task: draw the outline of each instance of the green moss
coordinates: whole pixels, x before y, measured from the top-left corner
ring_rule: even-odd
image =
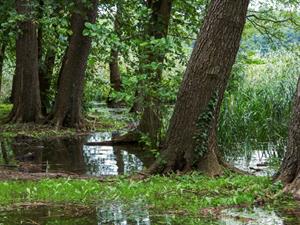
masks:
[[[76,203],[95,204],[101,201],[117,202],[119,201],[130,204],[138,200],[146,203],[152,210],[167,213],[173,211],[178,211],[183,212],[189,215],[197,215],[201,209],[211,207],[218,207],[231,206],[243,204],[250,205],[260,198],[266,201],[270,200],[265,196],[273,196],[280,191],[282,187],[279,183],[273,184],[270,179],[265,177],[243,176],[227,176],[214,179],[196,174],[192,175],[164,177],[158,176],[154,176],[144,181],[133,181],[123,178],[118,178],[113,182],[100,182],[96,180],[75,180],[63,179],[55,180],[27,181],[23,182],[19,181],[4,181],[0,182],[0,203],[3,207],[14,203],[44,201],[42,202],[61,203]],[[279,197],[272,199],[273,203],[282,201],[282,199],[287,200],[286,195],[284,199]]]

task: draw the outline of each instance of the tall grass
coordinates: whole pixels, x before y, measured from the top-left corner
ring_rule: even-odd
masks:
[[[299,63],[296,56],[291,53],[283,51],[271,53],[265,56],[256,55],[252,63],[243,64],[235,72],[225,96],[220,117],[219,130],[219,140],[223,149],[229,149],[237,143],[246,142],[252,143],[263,142],[273,142],[278,143],[286,140],[288,133],[288,128],[296,83],[299,73]]]

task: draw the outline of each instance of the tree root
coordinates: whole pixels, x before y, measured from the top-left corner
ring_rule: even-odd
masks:
[[[135,143],[135,144],[139,143],[139,136],[138,132],[134,130],[135,131],[130,131],[126,134],[121,136],[113,137],[111,141],[114,144],[131,144]]]
[[[244,175],[253,175],[252,173],[242,170],[226,162],[222,159],[220,160],[219,158],[219,162],[221,166],[225,169],[227,169],[232,172],[237,174]]]

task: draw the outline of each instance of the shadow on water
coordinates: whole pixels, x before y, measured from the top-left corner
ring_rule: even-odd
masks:
[[[153,162],[154,158],[152,154],[142,149],[138,146],[88,146],[84,143],[91,142],[100,142],[106,140],[110,140],[112,134],[106,132],[93,134],[86,136],[80,136],[64,138],[51,138],[40,140],[24,137],[18,137],[14,139],[0,141],[1,146],[0,157],[0,163],[2,168],[11,169],[26,172],[65,172],[74,173],[82,175],[93,175],[98,176],[111,175],[128,174],[137,171],[139,171],[148,166]]]
[[[222,211],[221,215],[217,219],[207,218],[194,218],[186,216],[166,215],[149,210],[145,204],[141,202],[137,202],[130,206],[119,203],[115,203],[101,204],[101,207],[97,207],[84,212],[72,208],[39,206],[35,208],[29,208],[6,212],[0,212],[0,225],[20,225],[18,224],[44,225],[56,224],[63,225],[101,225],[131,225],[172,224],[198,224],[215,225],[213,224],[226,225],[296,225],[300,224],[300,220],[297,218],[298,213],[294,214],[285,212],[268,211],[261,208],[245,209],[229,209]]]

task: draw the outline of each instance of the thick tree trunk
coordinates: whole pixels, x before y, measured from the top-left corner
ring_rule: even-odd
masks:
[[[293,113],[289,129],[289,134],[287,150],[285,156],[278,174],[276,179],[280,180],[287,185],[286,188],[287,190],[292,192],[297,198],[300,198],[300,78],[299,76],[295,97],[294,104]]]
[[[3,69],[5,54],[6,47],[6,43],[4,41],[4,39],[0,47],[0,97],[1,95],[2,87],[3,73]]]
[[[14,79],[14,93],[13,102],[14,106],[10,115],[10,122],[38,122],[41,118],[41,106],[39,89],[38,70],[38,52],[37,29],[35,24],[32,20],[28,19],[19,23],[19,27],[21,31],[17,38],[16,45],[16,73]],[[16,0],[16,6],[17,12],[26,16],[26,18],[31,18],[33,15],[28,15],[31,11],[31,7],[26,0]]]
[[[210,175],[216,175],[221,173],[221,167],[215,150],[217,146],[216,139],[216,134],[217,116],[227,82],[238,51],[241,37],[245,21],[249,0],[213,0],[194,48],[189,62],[177,97],[177,101],[168,131],[165,145],[161,154],[161,158],[154,163],[149,170],[150,173],[165,173],[178,170],[183,171],[188,171],[193,169],[197,169]]]
[[[65,126],[70,127],[80,128],[83,126],[82,109],[82,99],[83,93],[85,72],[87,64],[87,61],[91,46],[91,38],[83,35],[83,31],[85,27],[85,22],[95,23],[97,12],[97,0],[92,0],[92,6],[85,5],[82,1],[78,0],[76,3],[76,9],[73,13],[71,20],[71,25],[72,35],[70,38],[69,45],[66,52],[64,63],[62,66],[62,71],[59,80],[59,84],[53,116],[53,124],[57,127]]]

